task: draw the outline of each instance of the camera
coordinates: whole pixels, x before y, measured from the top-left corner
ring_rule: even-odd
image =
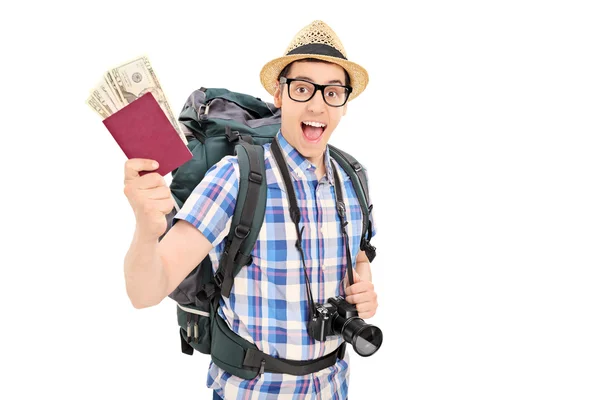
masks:
[[[375,326],[365,323],[364,320],[358,317],[358,312],[355,306],[349,303],[341,296],[329,298],[326,304],[316,304],[316,315],[310,321],[308,325],[308,332],[311,337],[318,341],[325,341],[327,336],[340,335],[346,342],[350,343],[358,354],[364,357],[373,355],[380,347],[382,343],[382,333],[380,329]]]

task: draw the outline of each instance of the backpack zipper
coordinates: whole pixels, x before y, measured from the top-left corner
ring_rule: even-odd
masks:
[[[198,343],[199,339],[199,328],[198,324],[200,316],[196,314],[195,314],[193,318],[194,324],[193,328],[194,342],[197,343]]]
[[[209,317],[210,317],[210,313],[204,311],[198,310],[191,308],[186,307],[179,304],[178,303],[178,307],[187,312],[190,313],[202,316]]]

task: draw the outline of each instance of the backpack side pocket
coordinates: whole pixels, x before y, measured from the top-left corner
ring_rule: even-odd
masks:
[[[184,341],[193,349],[205,354],[210,354],[211,346],[210,311],[201,309],[197,307],[189,305],[182,305],[177,303],[177,317],[180,328],[180,332],[182,340],[182,347]]]

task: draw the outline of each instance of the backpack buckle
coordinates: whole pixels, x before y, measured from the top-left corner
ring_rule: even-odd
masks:
[[[208,301],[213,299],[220,289],[218,288],[216,284],[208,283],[201,285],[201,288],[196,296],[197,299],[201,301]],[[217,279],[215,279],[216,283]],[[220,283],[219,286],[220,288]]]
[[[221,271],[217,271],[214,276],[214,279],[216,284],[220,289],[222,285],[224,280],[224,277]]]
[[[232,131],[230,127],[226,125],[225,130],[225,135],[229,142],[231,143],[237,141],[241,139],[240,132],[238,131]]]
[[[261,174],[253,171],[252,170],[249,174],[248,178],[249,180],[250,181],[257,184],[261,184],[263,178]]]

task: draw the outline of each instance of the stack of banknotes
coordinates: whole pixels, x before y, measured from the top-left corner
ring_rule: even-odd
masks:
[[[162,88],[147,56],[143,55],[110,69],[104,73],[103,77],[90,92],[87,103],[101,118],[105,119],[150,91],[185,144],[188,143],[169,105]]]

